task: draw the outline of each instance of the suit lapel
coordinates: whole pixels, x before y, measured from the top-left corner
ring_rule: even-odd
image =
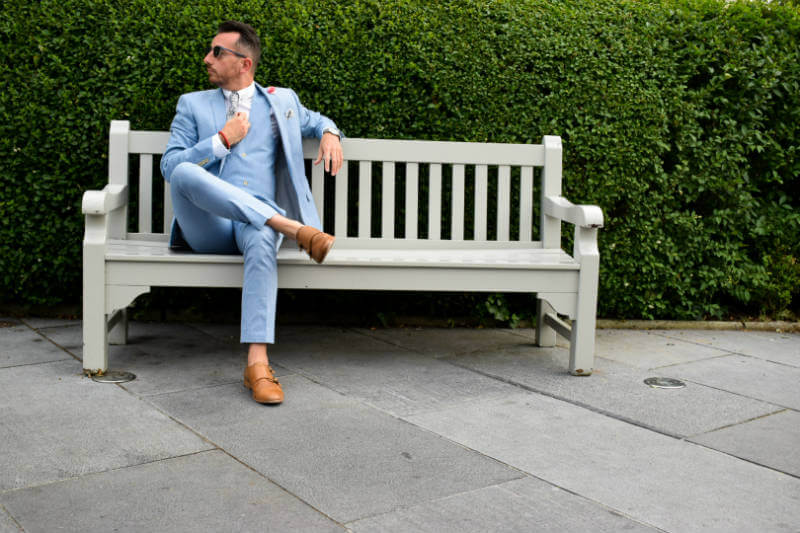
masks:
[[[222,129],[226,122],[226,108],[224,95],[222,89],[218,89],[213,95],[212,104],[213,121],[217,129]]]

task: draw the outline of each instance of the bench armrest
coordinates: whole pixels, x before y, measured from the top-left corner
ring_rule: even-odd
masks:
[[[603,227],[603,214],[600,207],[591,205],[576,205],[561,196],[545,196],[543,199],[543,210],[545,214],[573,224],[577,226],[589,228],[599,228]]]
[[[82,213],[88,215],[100,215],[107,214],[114,210],[127,205],[128,199],[128,189],[126,185],[112,184],[107,184],[102,191],[91,190],[84,193],[82,200]]]

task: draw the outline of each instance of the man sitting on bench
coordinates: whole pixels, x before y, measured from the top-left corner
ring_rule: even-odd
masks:
[[[329,118],[305,108],[291,89],[270,87],[264,88],[253,81],[260,54],[260,41],[253,27],[240,22],[230,21],[221,24],[204,59],[210,82],[219,88],[180,96],[171,128],[170,139],[161,161],[162,175],[169,182],[175,216],[170,237],[170,247],[187,248],[199,253],[243,254],[244,264],[241,322],[241,342],[249,344],[248,359],[244,374],[244,385],[252,391],[255,402],[281,404],[285,395],[268,362],[267,343],[273,343],[277,289],[277,253],[284,235],[294,239],[318,263],[322,262],[333,244],[334,237],[318,230],[321,225],[306,177],[302,151],[302,136],[321,139],[316,165],[324,161],[325,170],[335,175],[341,167],[343,159],[339,131]]]

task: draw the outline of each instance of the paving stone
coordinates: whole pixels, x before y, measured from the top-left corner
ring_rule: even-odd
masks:
[[[240,336],[240,326],[236,324],[196,323],[190,323],[189,326],[214,338],[221,341],[233,344],[239,344]]]
[[[663,435],[551,398],[532,393],[520,393],[502,400],[493,400],[407,417],[411,422],[522,470],[555,485],[618,511],[638,521],[669,531],[795,531],[800,520],[800,480],[700,446]]]
[[[722,355],[726,355],[726,351],[673,338],[669,338],[645,331],[619,330],[597,330],[595,357],[601,357],[623,363],[628,365],[647,369],[705,359]]]
[[[81,325],[81,321],[78,319],[45,318],[34,317],[24,318],[24,322],[31,327],[35,329],[42,329],[46,328]]]
[[[512,330],[502,329],[437,328],[390,328],[372,330],[362,329],[357,331],[399,346],[422,353],[433,355],[437,357],[454,355],[503,346],[511,346],[521,344],[520,335],[512,334]]]
[[[611,510],[534,478],[526,478],[449,497],[348,524],[355,533],[381,532],[386,533],[405,533],[411,531],[421,533],[481,533],[489,531],[496,533],[515,533],[525,531],[564,533],[572,532],[583,533],[587,531],[616,533],[620,531],[644,532],[657,530],[628,519]]]
[[[501,397],[516,389],[512,386],[438,360],[432,356],[392,345],[352,331],[327,328],[320,332],[316,328],[304,336],[292,336],[271,348],[272,359],[291,370],[296,371],[340,392],[360,399],[374,406],[395,414],[408,414],[469,401],[481,401],[488,398]]]
[[[334,519],[344,522],[437,498],[522,477],[519,472],[312,382],[295,374],[281,381],[287,397],[285,403],[278,407],[255,404],[241,385],[229,385],[153,397],[151,401],[286,489]]]
[[[67,361],[0,369],[0,459],[0,490],[19,488],[99,471],[142,463],[211,448],[209,444],[152,407],[135,398],[116,385],[96,383],[83,376],[80,363],[71,359]]]
[[[693,437],[689,440],[721,451],[800,477],[800,412],[787,410],[779,413]]]
[[[691,381],[749,397],[800,410],[800,368],[768,361],[748,356],[732,355],[697,362],[677,365],[660,369],[661,374]]]
[[[653,332],[668,337],[684,340],[714,347],[728,351],[794,366],[800,367],[800,334],[752,331],[722,331],[688,330],[676,331],[665,330]]]
[[[92,475],[0,495],[0,499],[28,532],[79,531],[109,531],[138,533],[144,531],[194,532],[202,531],[273,532],[299,531],[308,532],[336,532],[344,529],[272,483],[220,451],[211,451]]]
[[[239,382],[243,380],[243,370],[246,363],[246,349],[238,343],[230,343],[214,338],[187,325],[131,322],[129,326],[129,343],[121,350],[109,358],[109,367],[133,372],[138,378],[124,385],[125,389],[144,396]],[[280,376],[287,372],[276,366],[276,373]]]
[[[14,325],[0,328],[0,368],[21,365],[26,365],[68,359],[72,359],[71,355],[54,345],[35,331],[24,325]]]
[[[655,389],[644,384],[644,379],[653,376],[653,372],[600,358],[595,359],[595,371],[591,377],[579,377],[568,375],[568,351],[563,348],[544,348],[522,345],[517,347],[470,354],[444,359],[514,383],[519,383],[536,391],[583,406],[675,436],[693,435],[779,411],[781,407],[693,383],[682,389]]]

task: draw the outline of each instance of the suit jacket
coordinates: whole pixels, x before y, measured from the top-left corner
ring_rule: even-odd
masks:
[[[317,112],[309,110],[301,104],[295,92],[287,88],[264,88],[256,83],[256,90],[265,96],[274,111],[281,139],[277,144],[275,167],[276,190],[275,207],[289,217],[320,229],[321,225],[305,173],[302,146],[302,137],[321,138],[325,127],[335,127],[334,122]],[[213,151],[212,139],[226,123],[226,105],[221,88],[184,94],[180,97],[170,131],[170,138],[161,160],[161,172],[168,183],[177,164],[185,162],[196,163],[218,177],[221,173],[225,158],[216,158]],[[180,238],[177,226],[173,219],[170,242]],[[250,128],[270,128],[268,124],[252,124]],[[253,177],[257,179],[260,169],[253,168]]]

